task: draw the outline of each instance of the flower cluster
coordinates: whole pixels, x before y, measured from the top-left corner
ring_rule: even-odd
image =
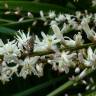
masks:
[[[96,0],[92,0],[92,6],[96,6]]]
[[[18,31],[13,41],[8,40],[7,43],[4,44],[2,40],[0,38],[0,80],[4,83],[9,81],[12,79],[13,75],[16,75],[18,77],[22,77],[26,80],[27,76],[33,74],[39,76],[37,77],[43,76],[43,69],[45,64],[51,64],[53,70],[61,72],[66,72],[64,73],[68,74],[70,70],[68,70],[72,67],[74,68],[74,72],[79,74],[80,72],[80,70],[84,70],[80,76],[80,78],[82,78],[86,69],[86,68],[90,67],[95,70],[96,66],[96,50],[92,51],[94,50],[90,47],[85,50],[83,45],[85,45],[84,40],[85,42],[85,36],[84,38],[82,34],[86,34],[85,35],[95,46],[96,42],[96,34],[94,29],[96,26],[96,14],[88,14],[88,12],[82,13],[77,11],[75,15],[66,14],[62,14],[56,15],[54,11],[51,11],[49,12],[47,17],[44,15],[43,11],[40,11],[40,15],[42,20],[45,22],[46,22],[47,18],[49,18],[51,19],[50,24],[49,24],[52,31],[52,32],[50,35],[43,32],[41,32],[41,34],[42,38],[36,35],[34,36],[30,34],[30,32],[29,31],[26,35],[24,32]],[[76,33],[72,33],[72,36],[70,37],[67,36],[66,33],[72,31]],[[94,22],[94,26],[90,27],[90,22]],[[40,53],[45,53],[42,55],[40,55]],[[48,58],[45,57],[48,56]],[[47,55],[46,53],[47,51]],[[48,53],[49,51],[49,55]]]

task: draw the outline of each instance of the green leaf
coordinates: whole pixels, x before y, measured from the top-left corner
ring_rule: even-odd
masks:
[[[96,90],[88,94],[84,95],[85,96],[96,96]]]
[[[63,77],[56,78],[41,84],[31,88],[19,93],[12,95],[13,96],[27,96],[33,93],[48,87],[49,86],[53,85],[51,84],[57,84],[55,83],[59,82],[64,79],[65,76],[61,76]]]
[[[21,10],[29,12],[27,11],[30,11],[36,13],[40,11],[41,10],[45,11],[43,12],[48,12],[49,10],[53,10],[57,12],[70,12],[70,13],[75,11],[73,7],[73,9],[71,8],[72,9],[68,8],[65,8],[57,5],[44,3],[38,3],[30,1],[19,1],[15,0],[17,1],[6,1],[7,5],[8,3],[9,9],[13,9],[12,10],[14,9],[15,10],[18,6]],[[0,9],[4,9],[4,7],[5,1],[0,1]]]
[[[96,13],[96,6],[92,7],[94,6],[90,7],[89,11],[93,13]]]
[[[26,19],[28,20],[24,20],[20,22],[17,21],[16,23],[16,21],[5,23],[0,24],[2,26],[12,26],[25,24],[32,23],[33,20],[34,22],[34,19]]]
[[[16,31],[12,29],[5,27],[0,26],[0,35],[2,32],[2,34],[14,36],[16,33]]]

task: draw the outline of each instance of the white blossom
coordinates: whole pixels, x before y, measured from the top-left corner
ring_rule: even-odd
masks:
[[[28,57],[24,58],[26,59],[19,64],[22,66],[21,72],[20,70],[19,76],[24,78],[25,80],[27,76],[27,75],[31,75],[33,73],[35,75],[39,75],[39,74],[36,69],[35,67],[37,62],[39,58],[39,56],[34,56],[36,57],[29,57],[31,58]]]
[[[68,14],[64,14],[67,20],[69,21],[73,20],[71,18],[73,15]]]
[[[92,5],[93,7],[96,6],[96,0],[92,0]]]
[[[73,29],[77,29],[78,25],[78,24],[75,20],[76,16],[68,14],[65,14],[65,16],[70,26],[72,26]],[[75,18],[72,18],[73,17]]]
[[[28,11],[27,16],[33,18],[34,17],[32,13],[30,11],[29,13]]]
[[[63,14],[59,14],[58,17],[55,18],[55,20],[60,22],[66,20],[65,16]]]
[[[18,31],[18,34],[16,35],[16,39],[18,43],[18,47],[21,49],[23,49],[23,47],[25,47],[27,43],[27,41],[31,38],[30,33],[29,31],[27,34],[27,35],[23,32]]]
[[[54,50],[56,49],[56,44],[61,41],[58,39],[57,40],[55,35],[51,36],[52,35],[47,35],[43,32],[41,32],[42,37],[43,37],[42,41],[40,40],[39,39],[37,35],[36,38],[34,46],[34,51],[44,51],[45,50],[46,51],[51,49]]]
[[[77,33],[79,34],[75,34],[73,38],[74,38],[74,40],[68,37],[64,36],[65,42],[66,45],[70,47],[74,47],[81,46],[83,43],[82,37],[80,32]]]
[[[94,42],[96,39],[96,34],[94,30],[92,28],[91,30],[86,19],[83,19],[81,23],[82,28],[86,34],[88,39]]]
[[[46,21],[46,19],[44,15],[44,13],[41,9],[40,13],[41,19],[44,21]]]
[[[6,84],[4,83],[10,81],[10,77],[8,75],[7,65],[6,62],[3,61],[0,67],[1,67],[0,70],[0,79],[3,84]]]
[[[50,25],[55,25],[53,24],[58,25],[58,23],[54,20],[53,19],[50,23]]]
[[[48,16],[50,19],[54,18],[56,16],[55,11],[49,11]]]
[[[79,75],[80,80],[81,79],[85,77],[87,73],[86,74],[87,68],[85,68]]]
[[[66,36],[64,37],[65,43],[68,47],[75,47],[76,46],[75,41],[76,40],[74,40],[69,37]]]
[[[52,29],[54,33],[57,38],[58,39],[60,39],[64,44],[65,42],[65,41],[63,37],[63,35],[58,26],[54,24],[55,25],[51,25]]]
[[[75,72],[75,73],[79,73],[80,72],[80,68],[78,67],[76,67]]]
[[[81,46],[84,42],[84,40],[82,38],[81,32],[78,32],[78,34],[75,34],[73,38],[74,38],[75,42],[76,47],[77,46]]]
[[[62,28],[61,31],[63,33],[67,33],[69,29],[70,30],[71,29],[69,24],[64,23]]]
[[[17,21],[20,22],[24,20],[24,17],[22,17]]]
[[[86,59],[84,59],[84,65],[86,66],[93,67],[91,66],[95,67],[96,65],[96,51],[93,52],[92,48],[90,46],[87,51],[87,55],[88,55]]]
[[[36,64],[36,66],[37,74],[36,74],[38,77],[43,76],[43,68],[44,66],[43,65],[45,64],[41,63],[40,64]]]
[[[8,63],[14,62],[17,63],[18,59],[17,61],[17,57],[20,57],[21,55],[20,49],[18,48],[15,42],[16,41],[14,41],[9,42],[8,40],[8,43],[3,45],[0,49],[0,54],[4,56],[4,61],[6,61]],[[14,51],[14,49],[15,49],[15,50]]]
[[[4,44],[1,38],[0,40],[0,46],[1,48]]]
[[[5,75],[7,74],[1,74],[0,77],[0,79],[4,85],[6,83],[4,82],[9,82],[10,80],[8,76]]]
[[[77,96],[82,96],[82,94],[80,93],[78,93]],[[74,1],[75,1],[76,0],[74,0]],[[77,1],[78,1],[79,0],[77,0]]]
[[[79,11],[76,11],[76,16],[79,20],[80,18],[82,15],[83,14]]]
[[[11,79],[12,79],[13,74],[17,75],[18,77],[18,69],[19,65],[18,64],[14,66],[10,66],[10,68],[7,64],[4,66],[2,66],[1,72],[2,76],[4,74],[6,74],[7,77]]]
[[[76,53],[69,54],[68,50],[67,52],[65,52],[63,51],[62,53],[58,54],[57,53],[53,60],[48,60],[48,63],[52,64],[53,68],[53,69],[58,70],[60,71],[58,72],[63,72],[64,70],[66,74],[67,73],[69,72],[69,67],[71,66],[75,66],[75,64],[73,60],[75,58],[76,54]]]

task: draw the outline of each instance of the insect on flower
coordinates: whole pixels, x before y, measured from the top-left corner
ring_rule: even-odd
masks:
[[[24,46],[27,53],[27,54],[31,54],[33,52],[34,44],[35,37],[34,33],[33,33],[29,40],[26,41],[26,45]]]

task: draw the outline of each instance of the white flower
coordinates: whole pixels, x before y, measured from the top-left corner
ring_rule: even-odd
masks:
[[[2,40],[0,38],[0,46],[1,48],[4,44]]]
[[[64,23],[63,26],[63,28],[61,30],[62,33],[67,33],[69,29],[70,30],[71,29],[69,24]]]
[[[79,33],[74,35],[74,40],[72,40],[72,39],[68,37],[64,37],[65,41],[65,44],[69,47],[77,47],[82,45],[83,43],[82,37],[80,32],[77,32]]]
[[[4,85],[6,81],[7,82],[10,81],[10,78],[7,73],[9,72],[5,69],[7,69],[7,65],[6,62],[3,61],[1,65],[0,66],[1,67],[0,70],[0,82],[1,80]]]
[[[85,77],[87,73],[86,70],[87,72],[87,68],[85,68],[79,75],[80,80],[81,79]]]
[[[58,26],[54,24],[55,25],[51,25],[53,31],[57,38],[60,39],[64,44],[65,42],[65,41],[63,37],[63,35]]]
[[[5,75],[7,74],[1,74],[0,77],[0,79],[4,85],[6,83],[4,82],[9,82],[10,80],[8,76]]]
[[[76,11],[76,16],[79,20],[80,18],[82,15],[83,14],[79,11]]]
[[[61,22],[65,20],[66,20],[66,18],[63,14],[59,14],[57,18],[55,18],[55,20]]]
[[[52,27],[53,31],[55,34],[57,38],[61,40],[61,43],[62,41],[64,45],[69,47],[73,47],[82,45],[83,43],[82,37],[80,32],[79,31],[77,35],[74,35],[74,39],[73,41],[70,37],[64,36],[63,38],[63,33],[62,33],[64,29],[61,30],[61,32],[58,26],[54,24],[55,25],[50,26]],[[69,30],[67,29],[66,29],[64,30]]]
[[[22,68],[19,74],[19,76],[24,78],[24,79],[28,76],[26,75],[31,75],[33,73],[35,75],[39,75],[39,74],[36,69],[35,66],[36,68],[36,64],[39,58],[39,56],[34,56],[36,57],[29,57],[31,58],[27,57],[26,56],[25,60],[20,63],[20,66],[22,66]]]
[[[94,16],[94,20],[93,21],[95,24],[96,26],[96,13],[94,13],[93,16]]]
[[[78,29],[78,24],[75,20],[76,17],[72,15],[66,14],[65,15],[67,20],[69,24],[72,28],[72,29],[76,29],[74,30]],[[72,18],[73,17],[75,18]]]
[[[83,19],[81,23],[82,28],[86,34],[88,39],[94,42],[96,39],[96,34],[94,30],[89,28],[89,27],[88,23],[86,19]]]
[[[75,47],[76,46],[75,41],[76,40],[73,40],[69,37],[65,36],[64,38],[65,40],[65,44],[69,47]]]
[[[17,63],[17,65],[12,67],[8,67],[8,68],[10,71],[9,77],[10,75],[11,79],[13,74],[14,74],[18,76],[18,69],[19,65]]]
[[[18,22],[22,22],[24,19],[24,17],[21,17],[18,21]]]
[[[89,24],[90,22],[93,19],[93,14],[92,13],[88,14],[88,12],[86,12],[86,14],[85,17],[83,17],[83,19],[86,19]],[[86,10],[87,11],[87,10]]]
[[[1,47],[3,48],[0,48],[0,54],[4,56],[4,58],[3,58],[5,62],[10,63],[12,62],[17,63],[18,59],[17,61],[17,57],[20,57],[21,55],[20,49],[18,48],[15,42],[16,41],[10,41],[12,42],[7,41],[9,42]]]
[[[79,26],[77,22],[73,20],[74,21],[71,21],[69,25],[71,25],[73,30],[74,28],[76,30],[77,29],[78,31],[79,27]]]
[[[23,32],[18,31],[18,33],[16,37],[18,43],[18,47],[21,49],[23,49],[23,47],[25,47],[27,43],[27,41],[31,38],[30,33],[29,31],[27,34],[27,35]]]
[[[18,64],[14,66],[10,66],[11,67],[7,66],[7,64],[4,61],[3,62],[2,64],[4,64],[1,69],[1,74],[3,75],[3,74],[6,74],[7,77],[9,77],[10,79],[12,79],[12,76],[14,74],[18,76],[18,67],[20,66]],[[5,63],[5,64],[4,63]],[[6,64],[6,65],[5,64]]]
[[[74,38],[75,42],[75,45],[78,46],[82,45],[84,41],[83,41],[82,37],[81,32],[78,32],[78,34],[75,34],[73,38]]]
[[[53,56],[55,57],[51,60],[48,60],[48,64],[49,63],[53,65],[53,69],[58,70],[60,71],[58,72],[62,72],[65,71],[65,73],[68,73],[69,71],[69,67],[74,66],[75,66],[75,64],[73,60],[75,58],[76,54],[76,53],[69,54],[69,51],[65,52],[63,51],[62,53],[58,54],[55,55],[57,56]]]
[[[4,55],[4,61],[8,63],[8,64],[11,63],[18,63],[19,59],[18,60],[18,56],[15,56],[11,54],[7,55]]]
[[[89,47],[87,51],[87,55],[88,55],[86,59],[84,61],[84,65],[89,67],[96,66],[96,51],[93,52],[91,47]]]
[[[36,74],[38,77],[43,76],[43,65],[45,64],[41,63],[40,64],[36,64],[36,69],[38,74]]]
[[[28,11],[27,16],[33,18],[34,17],[32,13],[30,11],[29,13]]]
[[[71,29],[75,29],[76,30],[81,29],[78,27],[80,27],[78,23],[78,22],[75,21],[76,16],[71,15],[67,14],[65,14],[67,20],[69,25],[71,28]],[[73,17],[75,18],[72,18]]]
[[[42,10],[40,12],[41,19],[44,21],[46,21],[46,19]]]
[[[68,21],[68,22],[72,20],[71,18],[73,15],[68,14],[64,14],[66,18]]]
[[[55,11],[49,11],[48,16],[50,19],[54,18],[56,16]]]
[[[78,67],[75,68],[75,73],[79,73],[80,72],[80,68]]]
[[[34,51],[46,51],[52,49],[53,51],[56,47],[56,44],[61,41],[58,39],[57,40],[55,35],[51,36],[53,35],[47,35],[43,32],[41,32],[42,37],[43,37],[42,41],[40,40],[39,39],[37,35],[36,38],[34,46]]]
[[[96,0],[92,0],[92,5],[93,7],[96,6]]]
[[[50,25],[55,25],[53,24],[58,25],[58,24],[55,20],[51,20]]]

